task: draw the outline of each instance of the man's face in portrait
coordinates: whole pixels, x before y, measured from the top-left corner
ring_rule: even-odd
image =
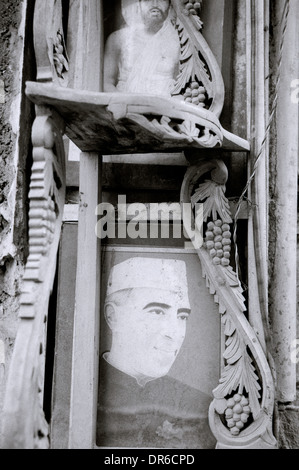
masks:
[[[109,277],[105,307],[105,318],[112,332],[112,343],[108,362],[124,372],[136,378],[140,377],[157,378],[166,375],[172,366],[182,346],[186,332],[186,323],[190,313],[190,304],[188,294],[186,267],[184,261],[162,259],[132,258],[113,267]]]
[[[115,307],[115,320],[113,332],[118,342],[119,353],[136,373],[155,378],[167,375],[176,358],[184,341],[186,330],[186,324],[190,311],[189,301],[174,292],[161,289],[138,288],[133,289],[123,305]]]
[[[140,0],[140,6],[141,16],[144,23],[147,26],[159,24],[164,22],[167,18],[170,6],[170,0]]]

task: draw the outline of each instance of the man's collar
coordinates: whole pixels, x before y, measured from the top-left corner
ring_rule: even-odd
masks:
[[[109,357],[109,352],[105,352],[102,357],[105,361],[113,367],[118,370],[127,375],[128,375],[136,380],[139,386],[143,388],[147,383],[151,381],[156,380],[156,378],[146,376],[146,375],[139,373],[128,373],[125,369],[125,368],[120,367],[115,361],[111,361]]]

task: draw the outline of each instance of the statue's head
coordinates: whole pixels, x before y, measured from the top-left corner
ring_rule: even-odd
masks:
[[[164,23],[168,15],[169,10],[170,6],[170,0],[139,0],[141,16],[143,21],[146,25],[154,23],[154,24],[159,23]]]
[[[136,26],[141,23],[149,27],[154,26],[152,27],[162,26],[168,15],[171,3],[170,0],[122,0],[122,14],[127,24],[131,26]]]

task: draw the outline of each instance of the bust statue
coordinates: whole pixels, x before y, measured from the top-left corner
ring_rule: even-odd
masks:
[[[106,43],[104,61],[104,92],[111,92],[136,93],[170,96],[174,85],[175,79],[179,72],[180,44],[178,35],[170,20],[171,9],[170,0],[135,0],[130,5],[129,0],[122,0],[122,12],[126,22],[126,26],[110,35]]]

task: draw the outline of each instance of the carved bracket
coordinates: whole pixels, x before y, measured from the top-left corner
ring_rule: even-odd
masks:
[[[36,0],[35,4],[34,23],[34,41],[37,69],[37,76],[36,78],[38,82],[51,82],[66,87],[68,84],[68,79],[69,61],[65,44],[62,19],[62,4],[61,0]]]
[[[203,203],[203,209],[205,229],[203,246],[197,250],[208,289],[219,307],[225,343],[225,349],[223,355],[223,365],[218,386],[213,390],[214,399],[210,407],[209,417],[211,429],[218,442],[218,448],[276,448],[276,442],[272,432],[272,418],[274,402],[274,385],[270,368],[257,336],[247,319],[245,301],[241,284],[230,263],[230,259],[232,247],[231,226],[232,221],[227,200],[225,196],[225,186],[228,174],[224,163],[219,160],[201,161],[187,170],[181,192],[181,202]],[[202,182],[202,177],[209,173],[209,178]],[[193,229],[197,215],[193,215]],[[187,234],[189,229],[186,225]]]
[[[200,16],[203,1],[193,0],[189,1],[181,0],[171,0],[172,6],[175,13],[174,18],[174,23],[179,36],[181,46],[180,69],[172,94],[173,95],[183,95],[185,102],[207,109],[219,117],[223,108],[225,91],[224,84],[221,72],[217,62],[212,52],[200,31],[203,25]]]
[[[37,109],[37,116],[32,130],[33,153],[33,162],[29,196],[30,201],[29,222],[29,255],[26,266],[21,295],[19,316],[20,320],[8,377],[4,407],[3,432],[4,439],[3,448],[15,449],[45,448],[49,447],[48,436],[48,425],[43,414],[43,399],[45,348],[45,336],[49,298],[52,290],[56,268],[56,259],[59,243],[65,196],[65,158],[62,137],[64,130],[63,126],[57,116],[53,119],[52,113],[46,109]]]

